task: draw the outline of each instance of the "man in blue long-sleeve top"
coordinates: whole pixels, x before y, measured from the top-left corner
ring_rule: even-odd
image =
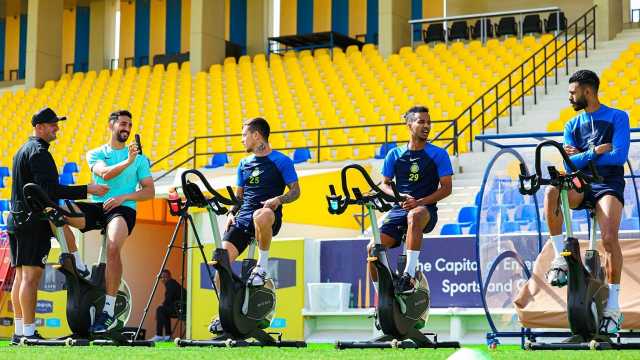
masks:
[[[623,111],[606,106],[599,102],[598,95],[599,79],[593,71],[581,70],[573,74],[569,80],[569,100],[576,111],[586,110],[567,122],[564,131],[564,148],[578,169],[585,169],[588,173],[588,162],[593,160],[599,175],[603,177],[604,183],[593,183],[591,191],[582,194],[570,189],[569,194],[570,208],[577,210],[595,206],[597,219],[601,232],[609,291],[609,295],[601,325],[601,331],[608,333],[617,333],[620,329],[623,318],[619,304],[620,282],[623,259],[618,239],[618,234],[624,203],[624,164],[627,160],[630,144],[629,116]],[[563,215],[559,208],[559,189],[548,185],[545,193],[544,208],[551,239],[556,256],[546,277],[551,285],[561,287],[567,284],[567,262],[560,254],[564,246],[564,238],[562,234]]]

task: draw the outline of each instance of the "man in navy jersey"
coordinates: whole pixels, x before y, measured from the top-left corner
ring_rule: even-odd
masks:
[[[271,149],[268,140],[270,132],[270,127],[266,120],[258,117],[246,122],[243,128],[242,139],[246,151],[253,154],[240,161],[237,171],[237,186],[236,195],[242,203],[239,208],[233,209],[227,220],[226,229],[223,239],[223,248],[228,251],[231,263],[248,247],[254,235],[258,244],[258,255],[257,264],[248,280],[250,286],[260,286],[264,284],[267,273],[268,254],[272,237],[278,233],[282,223],[282,205],[295,201],[300,195],[300,189],[296,172],[291,159],[282,153]],[[284,195],[285,185],[289,189]]]
[[[423,234],[433,230],[437,222],[437,202],[449,196],[452,191],[452,166],[446,150],[429,143],[428,138],[431,127],[431,120],[427,108],[423,106],[414,106],[406,112],[404,116],[410,135],[409,144],[393,149],[386,155],[382,169],[384,180],[381,188],[385,193],[394,194],[390,184],[395,179],[397,190],[407,198],[400,206],[396,206],[389,212],[380,229],[382,244],[387,248],[399,246],[406,233],[407,262],[402,276],[397,286],[396,292],[406,294],[414,291],[415,275]],[[377,290],[377,273],[374,267],[369,264],[372,280]],[[370,243],[369,250],[373,247]]]
[[[630,132],[629,117],[625,112],[600,104],[598,97],[599,79],[594,72],[587,70],[578,70],[569,80],[569,100],[575,111],[586,110],[567,122],[564,131],[564,148],[577,168],[589,173],[588,166],[589,161],[593,160],[599,175],[604,178],[604,183],[594,183],[590,192],[582,193],[570,190],[568,195],[571,209],[579,210],[594,206],[604,249],[605,264],[609,290],[608,300],[605,308],[601,331],[608,333],[618,333],[623,319],[619,304],[620,281],[623,260],[618,239],[618,234],[624,203],[624,164],[627,160],[630,144]],[[567,284],[567,262],[559,253],[564,249],[564,237],[562,233],[563,216],[558,206],[559,192],[557,188],[548,185],[545,194],[544,208],[550,235],[556,256],[547,275],[547,279],[551,285],[561,287]]]

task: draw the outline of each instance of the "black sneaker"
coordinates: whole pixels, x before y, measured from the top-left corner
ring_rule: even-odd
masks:
[[[103,334],[111,331],[116,329],[118,321],[114,316],[110,316],[105,310],[97,316],[93,325],[91,328],[91,332],[95,334]]]
[[[20,338],[24,338],[30,340],[44,340],[45,338],[40,335],[37,330],[36,330],[33,335],[29,336],[23,336]]]
[[[19,335],[13,334],[10,343],[10,345],[19,345],[22,337],[23,337],[23,335]]]
[[[397,283],[396,289],[396,293],[401,294],[410,294],[414,292],[415,292],[415,278],[411,277],[412,276],[405,272],[400,278]]]

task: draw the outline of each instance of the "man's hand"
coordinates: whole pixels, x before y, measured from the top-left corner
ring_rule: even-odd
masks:
[[[419,205],[416,199],[409,195],[403,195],[406,197],[405,201],[402,202],[402,208],[407,211],[411,210]]]
[[[274,212],[282,203],[279,197],[275,197],[262,202],[263,206],[263,208],[271,208]]]
[[[595,147],[594,151],[597,155],[601,155],[605,153],[610,152],[612,149],[612,144],[610,143],[604,143],[606,144],[602,144]]]
[[[106,194],[109,189],[110,188],[106,185],[96,184],[88,184],[87,187],[87,193],[90,194],[100,196],[104,196],[102,195]]]
[[[121,205],[124,201],[124,197],[120,196],[116,196],[116,197],[109,198],[108,200],[103,203],[103,208],[105,212],[107,212]]]
[[[579,153],[579,150],[576,148],[570,145],[564,145],[563,147],[566,153],[570,156],[572,156]]]
[[[128,155],[127,162],[128,164],[132,164],[135,160],[136,159],[138,154],[139,154],[139,150],[136,143],[135,142],[128,145]]]
[[[229,230],[230,226],[235,224],[235,215],[234,215],[230,212],[229,211],[225,225],[225,232],[227,232]]]

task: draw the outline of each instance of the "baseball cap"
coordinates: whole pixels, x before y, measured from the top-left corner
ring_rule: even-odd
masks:
[[[34,114],[31,121],[33,126],[37,124],[48,123],[55,123],[59,121],[66,120],[66,116],[57,116],[55,112],[51,108],[47,107],[40,110]]]

